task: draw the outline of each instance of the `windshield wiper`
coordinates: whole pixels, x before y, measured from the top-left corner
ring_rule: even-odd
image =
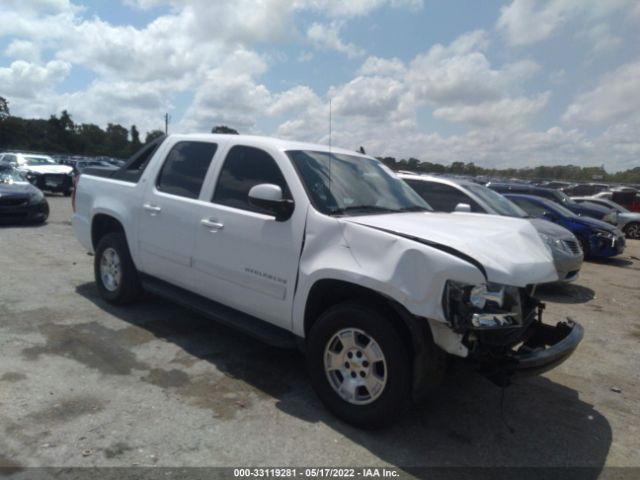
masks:
[[[413,212],[428,211],[432,211],[434,210],[425,207],[419,206],[415,206],[403,207],[394,211],[401,212]]]
[[[340,215],[357,212],[358,213],[395,213],[399,210],[389,208],[372,205],[353,205],[346,207],[332,209],[330,212],[331,215]]]

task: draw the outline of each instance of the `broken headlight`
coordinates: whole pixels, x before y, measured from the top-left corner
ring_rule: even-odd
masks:
[[[449,322],[456,331],[463,332],[469,330],[478,330],[521,327],[522,323],[522,302],[519,289],[515,287],[490,283],[474,285],[466,284],[460,282],[448,281],[445,287],[443,299],[443,305],[446,317]]]

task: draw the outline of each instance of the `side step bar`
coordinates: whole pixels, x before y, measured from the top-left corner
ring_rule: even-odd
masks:
[[[157,295],[203,315],[222,324],[240,331],[277,348],[295,349],[300,348],[302,339],[291,332],[244,313],[205,298],[199,295],[180,288],[158,279],[147,275],[141,275],[141,281],[145,291]]]

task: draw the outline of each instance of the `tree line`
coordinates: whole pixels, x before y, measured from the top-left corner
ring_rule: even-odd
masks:
[[[539,166],[533,167],[500,169],[477,166],[472,162],[455,162],[447,166],[441,164],[423,161],[413,158],[396,160],[395,157],[377,157],[389,167],[394,170],[402,170],[420,173],[451,174],[460,175],[511,178],[538,180],[563,180],[571,182],[633,183],[640,183],[640,166],[627,170],[609,174],[603,167],[583,167],[572,165]]]
[[[0,95],[0,151],[9,150],[27,150],[78,155],[105,156],[120,158],[127,158],[139,149],[143,144],[138,130],[134,124],[127,128],[118,124],[108,123],[106,130],[94,124],[75,124],[70,114],[64,109],[59,116],[51,115],[49,119],[25,119],[10,115],[8,102]],[[394,170],[403,170],[421,173],[456,174],[460,175],[550,180],[619,182],[624,183],[640,183],[640,166],[628,170],[615,173],[608,173],[601,167],[581,167],[572,165],[543,166],[520,168],[497,169],[480,167],[471,162],[453,162],[450,166],[423,161],[416,158],[400,159],[388,156],[377,158]],[[224,133],[237,134],[239,131],[224,125],[212,127],[212,133]],[[164,134],[161,130],[154,130],[145,134],[144,144]]]
[[[132,125],[128,128],[116,123],[109,123],[105,130],[97,125],[89,123],[75,123],[69,111],[63,110],[59,116],[51,115],[49,119],[26,119],[11,115],[8,103],[4,98],[0,96],[0,151],[11,150],[21,150],[65,154],[95,156],[106,156],[118,158],[127,158],[139,149],[143,144],[136,126]],[[160,130],[154,130],[147,133],[144,139],[145,143],[165,134]]]

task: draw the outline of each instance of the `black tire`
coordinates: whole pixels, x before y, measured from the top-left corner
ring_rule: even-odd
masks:
[[[138,273],[132,260],[128,247],[125,234],[115,232],[104,235],[99,241],[95,252],[94,263],[94,274],[97,287],[100,294],[107,301],[114,304],[127,304],[136,300],[140,295],[142,291]],[[120,264],[119,272],[121,273],[120,280],[114,288],[108,288],[103,281],[100,267],[104,252],[108,249],[113,249],[119,258]]]
[[[638,222],[630,222],[629,224],[625,225],[624,229],[624,233],[627,238],[632,239],[640,239],[640,223]]]
[[[312,385],[322,402],[334,415],[348,423],[364,429],[375,429],[391,424],[406,408],[411,402],[411,361],[409,349],[392,323],[395,319],[392,311],[362,302],[345,302],[332,307],[321,315],[314,324],[308,337],[307,364]],[[378,397],[370,403],[362,405],[353,404],[342,398],[331,384],[324,365],[325,350],[336,333],[349,327],[363,331],[378,344],[384,356],[386,365],[385,373],[386,383]]]
[[[590,247],[588,239],[585,238],[581,236],[577,236],[580,243],[583,253],[583,257],[585,260],[591,257]]]

